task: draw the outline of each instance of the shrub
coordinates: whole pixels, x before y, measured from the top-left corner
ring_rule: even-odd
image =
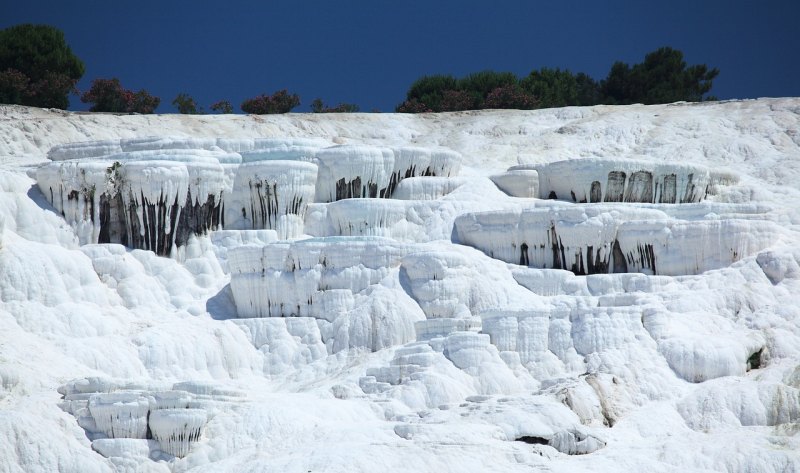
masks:
[[[181,93],[176,96],[176,98],[172,101],[172,105],[177,108],[178,112],[181,114],[197,114],[203,112],[198,112],[198,108],[195,101],[192,97],[185,93]]]
[[[85,103],[94,103],[89,111],[98,112],[129,113],[139,113],[146,114],[153,113],[160,103],[160,98],[150,95],[145,89],[135,92],[123,88],[117,78],[110,79],[95,79],[92,83],[90,89],[81,96],[81,101]]]
[[[77,92],[75,86],[84,73],[84,66],[81,60],[74,55],[65,41],[63,32],[51,26],[43,25],[21,24],[0,31],[0,89],[0,101],[4,103],[14,103],[31,106],[66,109],[69,105],[68,94]]]
[[[221,114],[229,114],[233,113],[233,108],[231,102],[224,100],[216,102],[209,107],[213,112]]]
[[[312,102],[310,106],[312,113],[323,113],[326,107],[321,98],[317,98],[312,101]]]
[[[359,111],[359,107],[355,104],[345,103],[340,103],[334,107],[330,107],[323,103],[323,102],[320,98],[316,98],[311,104],[311,109],[312,113],[355,113]]]
[[[287,113],[300,104],[300,97],[296,94],[289,94],[287,90],[283,89],[270,96],[262,95],[243,101],[240,108],[246,113],[255,114],[278,114]]]

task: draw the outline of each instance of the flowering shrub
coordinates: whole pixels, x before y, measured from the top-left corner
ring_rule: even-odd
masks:
[[[110,79],[95,79],[92,83],[90,89],[81,96],[81,101],[85,103],[94,103],[89,111],[98,112],[129,113],[137,113],[148,114],[153,113],[160,103],[160,98],[150,95],[145,89],[135,92],[123,88],[117,78]]]
[[[160,102],[160,98],[151,95],[145,90],[143,89],[133,94],[133,99],[129,108],[129,112],[133,113],[150,114],[154,113]]]
[[[414,113],[445,112],[472,110],[481,108],[476,105],[478,98],[473,94],[467,91],[461,90],[445,90],[438,96],[429,96],[430,103],[424,102],[415,98],[408,99],[395,108],[397,113]]]
[[[539,103],[535,97],[531,94],[522,89],[518,84],[509,84],[504,86],[498,87],[489,93],[485,99],[483,108],[487,109],[510,109],[529,110],[537,108]]]
[[[114,78],[112,79],[95,79],[92,83],[90,89],[81,96],[81,101],[85,103],[91,103],[95,104],[90,108],[90,111],[112,112],[121,113],[128,111],[129,100],[133,98],[128,95],[132,93],[123,89],[118,79]]]
[[[396,107],[396,113],[429,113],[434,111],[425,104],[421,102],[415,98],[405,101]]]
[[[270,96],[263,94],[259,96],[243,101],[240,108],[246,113],[255,114],[278,114],[287,113],[300,104],[300,97],[296,94],[289,94],[287,90],[283,89]]]
[[[231,102],[224,100],[216,102],[210,106],[210,110],[216,113],[223,114],[229,114],[233,113],[233,108]]]
[[[476,103],[476,98],[469,92],[465,90],[447,90],[442,93],[442,97],[438,111],[445,112],[454,111],[473,110],[477,108]]]

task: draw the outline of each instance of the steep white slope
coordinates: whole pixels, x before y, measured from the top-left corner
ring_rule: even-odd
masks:
[[[800,439],[797,435],[800,344],[800,99],[772,99],[741,102],[410,115],[389,114],[250,116],[122,116],[74,113],[0,106],[0,471],[497,471],[791,471],[800,469]],[[100,241],[91,199],[81,192],[108,184],[106,170],[116,160],[137,186],[140,202],[187,202],[189,193],[216,196],[223,232],[193,231],[172,257]],[[647,178],[632,179],[631,199],[592,205],[592,183],[598,181],[604,196],[610,171],[652,172],[661,190],[685,166],[707,169],[709,193],[701,203],[649,203]],[[318,183],[352,182],[371,161],[377,199],[317,199]],[[459,175],[426,171],[443,146],[461,154]],[[587,271],[588,261],[613,257],[616,240],[631,272]],[[268,203],[292,202],[301,194],[304,202],[283,224],[251,225],[273,217]],[[544,179],[567,190],[563,201],[540,201]],[[37,165],[51,163],[37,171],[54,187],[53,197],[41,193],[34,179]],[[251,184],[260,182],[281,191],[254,200]],[[562,265],[553,265],[553,228]],[[320,171],[319,151],[334,147]],[[52,146],[91,140],[105,141],[88,145]],[[238,204],[259,201],[242,215]],[[547,162],[588,159],[545,167]]]

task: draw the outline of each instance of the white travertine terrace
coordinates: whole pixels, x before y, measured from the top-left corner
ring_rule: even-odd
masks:
[[[209,417],[208,409],[216,410],[219,403],[241,401],[240,394],[234,391],[219,388],[215,383],[192,381],[174,383],[169,390],[169,385],[153,386],[145,383],[123,382],[107,378],[94,377],[73,380],[59,387],[59,392],[65,397],[60,406],[64,411],[73,415],[92,441],[92,449],[117,462],[127,463],[124,459],[132,459],[137,462],[167,454],[166,458],[186,456],[193,444],[199,441]]]
[[[320,167],[316,196],[318,202],[330,202],[350,198],[391,198],[400,182],[407,178],[422,176],[450,177],[458,174],[461,164],[461,155],[450,150],[409,147],[390,149],[392,148],[357,145],[342,145],[324,149],[318,152],[317,157]]]
[[[528,168],[516,169],[512,169],[500,174],[490,176],[491,181],[501,190],[510,196],[525,198],[539,198],[539,177],[538,172],[534,169],[526,169]]]
[[[188,155],[147,155],[121,160],[56,161],[41,167],[36,172],[37,183],[47,199],[77,232],[81,243],[120,243],[130,247],[151,250],[160,255],[169,255],[175,247],[183,246],[191,235],[204,233],[219,226],[220,222],[224,179],[223,167],[216,160]]]
[[[800,166],[800,99],[768,99],[714,103],[429,114],[290,114],[278,116],[85,115],[2,105],[0,125],[0,420],[0,470],[71,472],[398,470],[517,471],[616,471],[751,471],[773,473],[800,470],[800,403],[800,248]],[[104,141],[58,146],[42,161],[51,146],[83,138]],[[122,138],[153,133],[185,135],[179,138]],[[335,200],[338,189],[367,195]],[[333,192],[333,199],[317,197],[321,187]]]
[[[192,444],[199,440],[207,420],[206,410],[201,409],[163,409],[153,411],[150,416],[149,425],[154,439],[158,441],[162,451],[177,457],[183,457],[187,455]]]
[[[245,245],[233,248],[228,253],[228,263],[231,273],[231,288],[239,317],[310,317],[319,320],[323,340],[333,353],[348,347],[363,347],[376,350],[413,339],[415,321],[421,318],[405,297],[399,298],[386,288],[397,283],[397,276],[402,256],[408,251],[408,246],[391,239],[374,237],[329,237],[261,245]]]
[[[511,263],[540,268],[567,269],[576,274],[643,272],[648,274],[675,275],[698,274],[708,270],[725,267],[772,244],[780,232],[779,227],[769,220],[759,219],[757,214],[745,214],[722,218],[713,212],[721,206],[695,207],[678,210],[675,218],[668,214],[673,211],[665,207],[616,207],[605,204],[532,208],[512,211],[498,211],[466,214],[455,220],[459,242],[478,248],[493,257]]]
[[[317,166],[312,163],[300,161],[272,160],[263,160],[244,163],[237,168],[231,193],[225,200],[226,210],[225,227],[229,229],[274,229],[281,239],[298,237],[304,233],[304,222],[307,207],[314,199],[317,176]]]
[[[217,229],[272,229],[283,239],[303,236],[307,207],[315,201],[328,202],[357,197],[390,198],[404,180],[420,177],[435,178],[431,183],[407,184],[400,191],[401,198],[434,199],[451,191],[462,182],[448,179],[459,172],[461,156],[451,150],[414,147],[332,146],[320,139],[233,139],[152,137],[109,141],[68,144],[53,148],[48,155],[52,161],[36,170],[36,179],[46,198],[77,232],[81,243],[120,243],[130,247],[152,250],[160,255],[171,255],[176,248],[184,246],[191,235],[201,235]]]
[[[553,162],[539,165],[521,165],[510,168],[508,173],[529,170],[538,172],[538,189],[539,197],[545,199],[557,199],[583,203],[614,202],[660,203],[671,204],[697,202],[704,200],[711,182],[711,174],[705,167],[685,164],[656,164],[651,162],[622,159],[582,159]]]

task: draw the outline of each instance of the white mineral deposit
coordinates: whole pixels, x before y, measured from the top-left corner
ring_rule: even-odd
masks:
[[[738,101],[422,114],[152,115],[89,114],[0,105],[0,472],[258,472],[262,471],[577,472],[791,472],[800,466],[800,98]]]

